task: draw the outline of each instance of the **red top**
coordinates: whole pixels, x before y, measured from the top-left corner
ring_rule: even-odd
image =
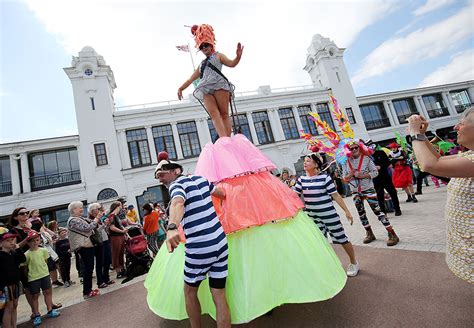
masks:
[[[156,211],[152,211],[152,212],[144,217],[144,230],[147,235],[152,234],[159,230],[159,224],[158,224],[160,219],[159,215]]]

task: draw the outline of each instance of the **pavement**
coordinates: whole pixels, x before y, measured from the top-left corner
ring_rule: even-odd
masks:
[[[284,305],[276,309],[271,316],[264,316],[242,326],[247,327],[395,327],[405,326],[418,327],[471,327],[474,320],[474,286],[455,277],[448,269],[444,261],[446,238],[444,214],[446,199],[446,186],[436,189],[432,186],[423,188],[423,195],[418,196],[419,203],[405,203],[406,195],[399,191],[403,215],[399,217],[389,213],[389,218],[401,240],[399,244],[390,248],[385,245],[387,238],[386,231],[367,205],[367,212],[377,240],[366,246],[362,242],[365,232],[357,216],[357,212],[351,198],[344,198],[354,217],[354,223],[351,227],[343,215],[341,217],[348,235],[355,247],[356,255],[361,265],[361,273],[355,278],[350,278],[344,290],[331,300],[317,303]],[[58,319],[44,319],[42,327],[99,327],[112,324],[117,327],[142,327],[151,325],[159,327],[189,327],[188,321],[172,321],[161,319],[148,309],[143,281],[146,276],[138,277],[125,284],[117,283],[101,291],[101,296],[84,301],[76,270],[71,268],[72,279],[79,282],[69,288],[59,287],[53,289],[53,300],[63,304],[62,314]],[[18,321],[21,327],[31,327],[29,307],[23,295],[18,306]],[[340,246],[333,246],[345,267],[349,260]],[[203,327],[215,327],[215,323],[209,316],[203,316]],[[47,313],[40,297],[41,314]],[[115,274],[111,272],[112,279]]]

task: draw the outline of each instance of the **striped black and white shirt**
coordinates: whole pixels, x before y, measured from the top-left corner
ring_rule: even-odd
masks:
[[[319,174],[321,175],[309,176],[303,176],[299,177],[293,189],[296,192],[300,195],[303,195],[306,211],[310,214],[316,214],[321,220],[331,220],[339,217],[333,204],[331,194],[338,193],[331,178],[325,174]]]
[[[221,224],[217,216],[211,199],[211,195],[217,188],[203,177],[197,176],[181,176],[172,182],[169,189],[171,199],[182,198],[184,201],[185,210],[182,222],[186,239],[186,255],[197,254],[203,259],[209,257],[216,256],[216,253],[220,253],[227,248],[227,242],[225,234]]]

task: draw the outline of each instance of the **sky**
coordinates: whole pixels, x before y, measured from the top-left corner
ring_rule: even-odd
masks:
[[[0,143],[77,134],[76,118],[71,83],[62,68],[70,66],[72,58],[85,46],[91,46],[103,57],[114,73],[117,85],[114,95],[117,107],[177,99],[177,89],[193,72],[189,53],[177,51],[176,45],[194,44],[188,26],[205,23],[212,25],[216,34],[217,50],[233,59],[238,41],[244,45],[244,53],[238,67],[224,69],[224,73],[236,86],[236,92],[252,91],[263,85],[278,88],[311,85],[310,77],[303,69],[306,62],[307,49],[314,34],[320,34],[331,39],[341,48],[346,48],[344,60],[357,96],[474,79],[474,0],[425,0],[405,1],[401,0],[331,1],[264,1],[228,2],[120,0],[21,0],[13,1],[0,0]],[[203,60],[203,55],[194,49],[192,53],[196,64]],[[191,87],[183,93],[189,96]]]

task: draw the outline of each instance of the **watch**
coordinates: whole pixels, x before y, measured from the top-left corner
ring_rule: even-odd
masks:
[[[174,223],[170,223],[167,228],[167,230],[175,230],[177,229],[177,225]]]
[[[413,134],[412,136],[411,134],[412,141],[425,141],[429,139],[425,136],[427,135],[421,134]]]

